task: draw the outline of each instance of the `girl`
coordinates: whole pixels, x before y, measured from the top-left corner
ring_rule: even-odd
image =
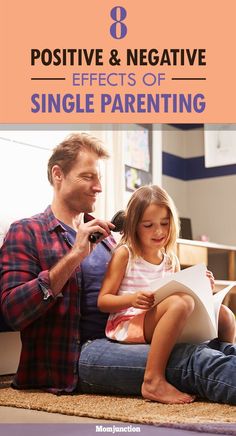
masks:
[[[171,352],[177,340],[194,308],[194,300],[190,295],[176,292],[153,307],[154,299],[152,292],[145,291],[152,280],[172,274],[180,269],[178,260],[173,251],[179,232],[179,223],[176,209],[172,200],[165,190],[154,185],[152,186],[144,186],[135,191],[127,205],[124,233],[108,267],[98,299],[98,306],[102,311],[111,313],[107,322],[106,333],[109,339],[130,343],[142,343],[146,342],[151,344],[146,366],[142,388],[142,394],[144,398],[164,403],[188,403],[194,401],[194,396],[181,392],[167,382],[165,375],[166,366]],[[224,326],[232,317],[228,307],[221,317]],[[214,278],[209,271],[208,274],[213,287]],[[236,333],[231,328],[227,330],[227,335]]]

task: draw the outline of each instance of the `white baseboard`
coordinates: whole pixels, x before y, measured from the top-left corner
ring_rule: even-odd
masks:
[[[0,363],[0,375],[7,374],[12,374],[16,372],[18,366],[21,348],[20,333],[18,332],[0,332],[0,348],[1,352]]]

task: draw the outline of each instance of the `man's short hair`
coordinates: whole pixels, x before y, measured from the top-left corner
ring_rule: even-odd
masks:
[[[48,162],[48,179],[51,185],[53,185],[52,172],[52,167],[55,165],[61,166],[60,167],[66,176],[70,171],[74,164],[77,157],[78,153],[82,151],[86,151],[91,152],[95,154],[101,159],[105,159],[109,157],[108,152],[104,149],[101,141],[97,138],[91,136],[85,133],[75,133],[70,135],[61,143],[54,149],[52,154]]]

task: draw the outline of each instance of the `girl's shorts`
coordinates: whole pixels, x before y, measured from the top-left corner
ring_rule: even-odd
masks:
[[[131,343],[146,343],[144,336],[144,320],[146,311],[129,318],[123,317],[124,319],[115,318],[114,320],[110,319],[108,321],[106,329],[106,336],[110,339],[115,340],[120,342]]]

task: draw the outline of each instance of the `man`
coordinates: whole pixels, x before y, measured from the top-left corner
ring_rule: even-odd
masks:
[[[78,361],[80,345],[79,326],[80,311],[77,278],[81,262],[89,253],[90,249],[88,235],[99,230],[105,237],[109,235],[112,224],[98,220],[92,220],[85,224],[80,223],[76,237],[73,228],[79,224],[81,213],[93,211],[97,194],[101,192],[99,161],[109,156],[98,141],[85,135],[73,135],[56,148],[48,163],[48,178],[54,189],[52,205],[45,212],[28,219],[24,219],[12,224],[2,247],[1,254],[2,271],[0,288],[1,292],[2,310],[8,323],[13,329],[21,331],[22,349],[19,366],[14,382],[15,387],[40,387],[57,391],[73,391],[78,383]],[[74,236],[73,244],[70,240]]]
[[[104,336],[104,324],[106,320],[96,309],[96,299],[107,262],[110,256],[111,240],[109,236],[113,226],[110,222],[93,219],[85,224],[81,220],[81,214],[93,211],[97,194],[101,192],[99,161],[108,157],[107,153],[95,139],[83,134],[71,136],[55,149],[48,163],[48,176],[54,190],[52,205],[43,213],[28,219],[18,221],[11,226],[1,251],[1,261],[2,267],[0,287],[2,292],[2,309],[8,323],[16,330],[21,330],[22,349],[19,367],[14,380],[14,386],[20,388],[39,388],[57,392],[73,392],[77,387],[85,393],[115,393],[131,395],[140,394],[149,346],[120,344],[107,340]],[[174,349],[169,360],[166,372],[166,376],[169,382],[181,390],[214,401],[236,404],[236,347],[216,340],[198,346],[187,344],[178,344]],[[102,235],[100,239],[105,238],[90,254],[89,234],[99,231]]]

